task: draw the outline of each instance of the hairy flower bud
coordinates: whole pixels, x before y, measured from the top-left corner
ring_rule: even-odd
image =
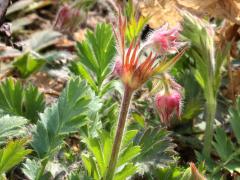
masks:
[[[55,29],[62,32],[67,33],[72,33],[76,31],[80,23],[83,21],[84,17],[84,13],[80,10],[76,8],[72,7],[71,7],[68,5],[63,5],[59,10],[55,19],[54,28]]]
[[[179,36],[180,26],[177,26],[171,29],[168,29],[168,24],[165,24],[165,25],[158,29],[154,31],[149,35],[148,39],[145,44],[152,47],[155,51],[162,55],[163,54],[174,53],[178,52],[178,48],[179,48],[184,44],[181,42],[177,42],[177,40]]]
[[[122,74],[122,68],[123,70],[122,65],[121,59],[118,55],[115,59],[115,63],[113,67],[113,74],[116,76],[120,77]]]
[[[170,90],[170,92],[168,92],[162,91],[156,94],[155,99],[155,105],[160,117],[162,122],[167,125],[169,125],[171,117],[175,114],[176,115],[179,117],[181,112],[181,99],[182,99],[181,95],[178,91],[174,90]]]

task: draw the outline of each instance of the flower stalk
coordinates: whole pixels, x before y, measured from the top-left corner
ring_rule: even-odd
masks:
[[[125,86],[124,95],[122,101],[121,108],[118,120],[117,130],[115,136],[114,143],[112,148],[112,152],[108,167],[107,174],[106,172],[105,180],[111,180],[113,179],[116,167],[119,154],[121,146],[123,136],[126,124],[128,112],[129,112],[129,107],[130,105],[133,92],[133,90],[127,86]]]
[[[127,19],[121,16],[120,11],[117,25],[118,29],[113,29],[115,34],[118,49],[118,53],[113,71],[114,74],[119,77],[125,87],[118,122],[110,159],[106,173],[103,180],[113,180],[117,164],[122,141],[126,124],[127,118],[132,96],[135,90],[139,89],[147,80],[154,76],[165,72],[171,68],[177,61],[185,51],[185,48],[170,60],[165,57],[161,61],[157,58],[160,52],[160,51],[155,52],[151,52],[145,57],[141,57],[141,52],[150,44],[157,45],[159,49],[167,50],[163,52],[164,55],[168,53],[167,49],[168,50],[177,47],[175,41],[177,38],[177,31],[168,31],[171,33],[162,33],[162,31],[157,31],[154,35],[158,41],[149,40],[150,43],[141,46],[141,42],[138,38],[135,42],[134,38],[127,49],[125,46],[125,37],[127,25]],[[166,41],[169,46],[164,49],[163,45]]]
[[[191,51],[192,56],[196,63],[195,76],[200,85],[203,90],[206,103],[205,107],[206,109],[205,113],[206,121],[206,127],[204,137],[204,141],[203,154],[206,158],[210,157],[214,130],[214,123],[217,105],[217,96],[218,90],[220,86],[222,75],[222,69],[225,63],[226,58],[229,52],[228,46],[224,47],[216,47],[214,39],[214,29],[209,22],[203,20],[196,17],[185,11],[182,11],[184,21],[182,25],[183,27],[182,36],[187,40],[191,41],[192,46]]]
[[[216,103],[216,99],[213,94],[210,94],[209,92],[209,96],[210,97],[206,98],[206,129],[204,135],[204,141],[203,154],[206,158],[210,157],[211,151],[211,145],[213,137],[213,126],[216,112],[216,108],[217,104]]]

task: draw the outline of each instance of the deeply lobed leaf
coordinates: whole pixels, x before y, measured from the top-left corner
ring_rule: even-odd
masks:
[[[13,64],[15,68],[19,71],[22,78],[26,78],[30,76],[30,75],[38,70],[45,64],[45,60],[38,58],[33,57],[30,53],[27,53],[22,56],[18,57]]]
[[[1,144],[5,143],[6,139],[14,136],[15,137],[20,135],[23,134],[22,128],[23,128],[26,123],[27,125],[27,120],[22,117],[14,116],[4,115],[6,116],[1,117],[0,120],[0,144]]]
[[[104,131],[100,131],[98,137],[89,137],[84,139],[83,142],[87,145],[89,152],[87,153],[83,153],[82,155],[82,159],[87,170],[89,175],[91,175],[96,179],[100,179],[104,177],[108,167],[107,167],[110,159],[113,143],[113,138],[111,134],[110,136],[110,133]],[[126,178],[131,176],[132,175],[136,172],[137,168],[132,162],[133,159],[138,156],[141,150],[140,146],[134,146],[133,143],[133,139],[138,131],[133,130],[131,131],[127,131],[123,139],[123,143],[121,147],[119,158],[117,163],[117,167],[116,174],[115,173],[114,179],[126,179]]]
[[[79,73],[82,76],[87,79],[87,82],[96,90],[97,86],[99,88],[103,82],[106,77],[109,73],[111,69],[110,65],[115,55],[115,43],[113,35],[111,26],[106,24],[99,24],[101,25],[97,25],[95,32],[89,31],[87,32],[85,41],[77,43],[77,50],[79,58],[79,62],[84,65],[87,69],[91,71],[91,77],[85,73],[88,71],[83,67],[78,67]]]
[[[63,143],[63,139],[67,134],[78,131],[80,127],[88,123],[86,116],[88,115],[89,111],[93,110],[97,113],[98,107],[96,106],[96,102],[93,102],[94,98],[93,94],[88,87],[84,81],[82,81],[78,78],[74,78],[69,82],[67,86],[62,93],[57,103],[54,104],[50,107],[46,108],[44,112],[40,115],[40,119],[36,127],[33,132],[33,140],[31,144],[34,149],[38,154],[41,159],[51,155],[56,148]]]
[[[30,120],[30,121],[35,123],[38,119],[39,118],[38,113],[43,111],[43,110],[45,106],[44,96],[43,94],[39,92],[37,88],[31,85],[29,85],[26,87],[22,86],[19,80],[15,82],[13,78],[8,78],[0,84],[0,110],[2,110],[4,114],[8,114],[12,115],[23,116]]]
[[[149,127],[136,138],[135,145],[139,145],[142,149],[141,152],[135,160],[135,162],[139,163],[140,167],[141,168],[143,172],[141,173],[152,171],[150,170],[154,167],[161,167],[165,165],[167,165],[171,163],[174,163],[174,157],[176,153],[174,149],[176,145],[173,143],[171,141],[169,134],[166,130],[157,128],[153,128]]]
[[[239,132],[240,126],[240,122],[239,124],[240,116],[240,97],[238,97],[236,102],[236,106],[234,109],[234,107],[229,109],[230,117],[230,122],[233,129],[235,135],[238,141],[238,144],[240,144],[240,130]]]
[[[27,141],[25,140],[27,139],[20,139],[22,140],[11,141],[7,144],[5,148],[0,150],[0,174],[2,174],[6,172],[19,163],[23,160],[25,156],[29,154],[32,151],[24,148],[24,147]]]

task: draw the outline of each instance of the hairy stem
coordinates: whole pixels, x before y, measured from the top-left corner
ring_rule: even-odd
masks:
[[[211,153],[211,147],[213,136],[213,125],[215,117],[216,111],[216,98],[212,97],[210,97],[207,99],[206,106],[206,127],[204,136],[204,140],[203,155],[207,158],[209,158]]]
[[[111,156],[106,174],[105,179],[106,180],[111,180],[113,179],[117,163],[119,153],[121,146],[121,144],[125,128],[127,117],[131,100],[132,94],[133,94],[133,90],[126,86],[124,91],[124,95],[122,101],[121,108],[119,116],[117,128],[116,132],[113,146]]]

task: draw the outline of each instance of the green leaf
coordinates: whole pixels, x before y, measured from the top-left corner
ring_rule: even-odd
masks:
[[[98,89],[96,84],[95,84],[94,80],[84,67],[81,63],[77,62],[73,62],[70,67],[70,69],[73,73],[74,72],[75,75],[79,75],[88,82],[88,83],[95,92],[97,92]]]
[[[14,115],[22,115],[22,102],[24,98],[22,86],[21,86],[19,81],[16,82],[16,84],[12,78],[9,78],[0,84],[0,100],[1,98],[0,104],[0,108],[6,113],[8,113]]]
[[[23,116],[30,120],[31,122],[35,122],[37,121],[39,117],[38,113],[43,111],[45,106],[44,98],[43,94],[39,92],[37,88],[30,85],[26,86],[28,87],[24,87],[20,84],[20,80],[15,82],[13,78],[8,78],[0,84],[0,108],[3,112],[5,114],[15,115],[19,116]]]
[[[6,172],[19,163],[23,160],[25,156],[29,154],[31,151],[32,150],[25,149],[24,146],[27,142],[26,139],[22,139],[22,140],[11,141],[7,144],[5,148],[0,150],[0,174],[2,174]]]
[[[88,138],[83,142],[87,144],[88,148],[93,154],[96,159],[96,161],[98,164],[98,166],[102,175],[103,173],[104,175],[106,168],[108,162],[105,161],[105,158],[103,152],[105,150],[102,150],[102,143],[101,145],[97,138]]]
[[[240,121],[239,123],[240,117],[240,95],[237,99],[236,103],[236,107],[233,107],[229,109],[230,119],[231,126],[233,129],[235,135],[238,141],[238,144],[240,144]]]
[[[136,113],[132,113],[132,115],[135,121],[136,121],[142,126],[140,127],[144,127],[145,126],[145,122],[143,117],[140,115]]]
[[[22,129],[27,122],[27,120],[22,117],[12,116],[6,115],[0,118],[0,144],[1,144],[5,143],[6,139],[10,138],[11,137],[16,137],[24,133],[21,129]]]
[[[128,147],[126,146],[130,144],[128,143],[131,143],[134,137],[137,135],[138,131],[139,130],[130,130],[126,132],[123,139],[122,146],[123,147]]]
[[[221,74],[224,63],[225,58],[228,50],[223,53],[216,53],[222,50],[215,50],[214,35],[213,30],[208,22],[198,18],[187,12],[182,13],[184,21],[183,24],[183,29],[182,34],[185,39],[191,42],[190,53],[195,62],[196,66],[196,72],[195,77],[204,91],[205,98],[208,100],[209,96],[213,96],[217,93],[220,84],[221,78]],[[209,97],[214,98],[216,97]]]
[[[213,145],[218,154],[223,161],[226,161],[229,157],[234,151],[234,147],[232,143],[228,137],[227,136],[223,129],[219,128],[217,128],[216,131],[215,138],[215,142],[213,142]]]
[[[92,180],[94,179],[84,174],[80,174],[76,172],[73,172],[69,174],[67,178],[67,180]]]
[[[99,97],[101,97],[108,93],[112,91],[117,91],[122,90],[120,86],[119,88],[119,84],[120,82],[116,80],[111,80],[111,81],[104,83],[104,86],[103,84],[100,94],[99,92]]]
[[[45,64],[45,60],[38,58],[33,57],[30,53],[27,53],[19,57],[14,61],[13,65],[20,73],[22,78],[26,78],[30,76],[33,73],[37,71]]]
[[[95,162],[91,156],[87,154],[82,153],[84,154],[81,155],[83,163],[88,172],[89,175],[95,179],[100,179],[100,175],[99,170],[98,170]]]
[[[98,102],[94,102],[95,98],[93,94],[84,81],[81,81],[78,77],[70,80],[67,86],[64,90],[59,98],[58,102],[47,108],[45,110],[40,116],[40,120],[38,122],[36,127],[33,132],[33,140],[31,144],[34,149],[38,154],[41,159],[45,158],[46,156],[50,156],[55,149],[60,146],[63,142],[63,138],[70,133],[78,131],[80,127],[88,123],[87,114],[96,111],[97,113],[98,109],[96,105],[94,110],[89,108]]]
[[[135,14],[134,16],[133,14],[130,18],[127,28],[126,35],[128,44],[129,43],[133,41],[133,40],[137,40],[137,39],[140,35],[144,27],[147,23],[149,19],[150,18],[148,18],[141,16],[140,16],[137,21]]]
[[[240,162],[238,158],[238,162],[234,161],[236,162],[231,162],[226,165],[225,167],[230,173],[234,173],[235,170],[236,172],[240,173]]]
[[[100,170],[100,174],[102,178],[103,177],[106,171],[110,157],[112,148],[113,140],[110,135],[110,134],[104,131],[104,130],[101,132],[99,132],[99,137],[90,138],[92,137],[90,137],[83,139],[83,142],[87,145],[88,149],[93,155],[96,160],[96,164],[95,166]]]
[[[102,143],[102,148],[101,150],[103,151],[103,155],[106,165],[110,160],[110,156],[113,144],[113,140],[110,135],[109,133],[103,131],[101,135]]]
[[[18,1],[11,4],[8,9],[6,14],[9,15],[10,15],[19,11],[21,11],[21,13],[20,14],[29,12],[43,7],[48,5],[52,3],[51,1],[43,1],[37,2],[33,0],[20,0],[22,1]]]
[[[80,43],[79,41],[77,44],[77,50],[79,58],[79,62],[83,64],[87,69],[91,71],[92,78],[98,86],[100,88],[104,80],[111,70],[110,65],[112,61],[115,54],[115,44],[111,26],[106,24],[99,24],[101,25],[97,25],[95,32],[89,31],[87,32],[86,36],[86,40]],[[85,72],[81,71],[81,75],[86,74]],[[90,81],[91,85],[92,84],[94,83]]]
[[[19,18],[16,19],[11,22],[12,24],[12,33],[16,33],[24,29],[24,27],[33,23],[37,18],[37,16],[33,16],[33,14],[28,15],[30,16],[26,16]]]
[[[231,42],[226,42],[226,44],[223,50],[218,49],[216,52],[216,70],[215,74],[216,86],[215,88],[219,88],[221,81],[222,77],[221,72],[222,71],[225,64],[227,60],[228,54],[229,56],[230,50],[232,45]]]
[[[28,4],[34,3],[34,0],[21,0],[23,1],[19,1],[14,3],[10,6],[9,7],[7,10],[7,13],[5,14],[9,15],[16,12],[24,9],[28,7],[30,5]]]
[[[183,173],[182,170],[183,172],[183,170],[176,166],[177,167],[172,166],[169,166],[165,167],[160,167],[153,170],[154,174],[154,177],[158,179],[165,180],[179,180],[181,177]]]
[[[133,163],[129,163],[125,165],[123,169],[114,176],[114,180],[121,180],[126,179],[131,176],[135,173],[136,173],[137,169],[137,168]]]
[[[89,151],[86,155],[84,152],[82,158],[84,158],[83,161],[85,166],[88,171],[88,174],[97,179],[100,179],[104,177],[107,170],[108,165],[111,156],[114,137],[108,132],[102,130],[98,133],[98,137],[88,137],[82,140],[87,146]],[[134,130],[126,132],[123,138],[123,144],[121,147],[119,156],[117,164],[116,176],[121,177],[127,177],[131,175],[132,175],[133,171],[135,172],[136,168],[132,163],[129,163],[137,156],[138,156],[141,150],[140,146],[134,146],[132,141],[135,136],[137,132],[137,131]],[[96,174],[100,174],[97,177]]]
[[[24,116],[28,119],[32,120],[33,123],[36,123],[39,117],[38,113],[41,112],[43,112],[45,106],[44,95],[44,94],[39,92],[37,88],[31,85],[29,85],[26,89],[25,93],[24,94],[23,111]]]
[[[125,9],[125,13],[128,19],[128,23],[126,32],[126,36],[128,44],[134,40],[138,40],[137,39],[140,35],[143,30],[144,26],[148,23],[149,17],[144,17],[141,15],[137,15],[137,13],[136,9],[132,0],[129,0],[126,4]]]
[[[173,143],[171,141],[169,134],[166,130],[157,128],[152,128],[150,127],[147,129],[138,136],[137,137],[135,141],[135,145],[139,145],[141,148],[141,152],[134,161],[140,164],[140,165],[145,172],[151,172],[152,167],[157,167],[167,165],[171,163],[174,163],[174,157],[176,153],[174,149],[176,145]]]
[[[60,34],[59,32],[49,29],[46,30],[38,31],[32,34],[31,34],[30,38],[23,42],[26,46],[32,50],[39,51],[49,46],[54,44],[58,41],[60,36],[61,36],[61,32]]]
[[[132,144],[130,145],[126,148],[121,151],[118,161],[117,166],[118,167],[128,162],[129,162],[140,154],[141,150],[140,146],[133,146]]]
[[[23,165],[22,170],[24,174],[27,178],[32,180],[35,179],[36,179],[37,175],[40,171],[41,167],[41,163],[35,160],[27,159]]]
[[[198,70],[195,70],[195,77],[197,81],[203,90],[205,87],[205,82],[202,76]]]
[[[183,174],[180,180],[193,180],[192,177],[191,169],[189,168],[187,168],[185,172]]]

